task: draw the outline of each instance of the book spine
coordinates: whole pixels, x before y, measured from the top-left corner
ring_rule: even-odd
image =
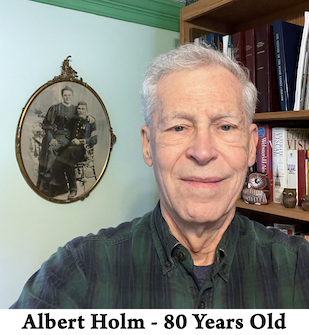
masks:
[[[307,158],[306,173],[306,195],[308,195],[309,193],[309,150],[305,150],[307,151]]]
[[[259,125],[258,130],[258,134],[259,138],[258,139],[257,150],[256,167],[258,172],[266,173],[269,179],[270,185],[270,201],[273,201],[273,187],[272,154],[272,127],[268,123],[264,125]]]
[[[254,28],[249,30],[245,31],[244,36],[245,34],[245,64],[248,69],[250,74],[250,78],[253,84],[256,85],[256,60],[255,62],[256,54],[255,36],[255,32]]]
[[[238,32],[231,35],[231,40],[232,44],[233,52],[234,59],[238,62],[243,64],[244,66],[246,62],[245,53],[245,36],[244,32]]]
[[[222,51],[223,49],[223,43],[222,41],[223,35],[215,33],[210,33],[206,35],[206,41],[208,45],[212,48],[216,50]]]
[[[285,79],[286,74],[284,70],[283,71],[284,56],[283,49],[282,30],[282,26],[279,24],[274,24],[274,32],[273,30],[274,37],[275,49],[276,63],[277,73],[278,89],[280,105],[280,109],[283,111],[287,111],[289,110],[288,103],[286,98],[287,96],[286,87],[284,84],[286,81],[286,77]]]
[[[298,205],[301,205],[301,197],[305,195],[307,191],[307,186],[306,188],[307,182],[307,151],[305,150],[298,150],[298,191],[297,195],[298,201]]]
[[[265,25],[255,29],[256,45],[256,84],[259,94],[259,103],[257,108],[257,112],[271,112],[279,110],[279,102],[277,86],[277,78],[276,69],[274,48],[273,31],[271,25]]]
[[[273,202],[278,203],[282,203],[282,193],[284,188],[287,188],[287,142],[286,138],[287,132],[286,128],[274,127],[272,130],[272,139],[273,161]]]
[[[295,189],[297,194],[298,194],[298,151],[296,150],[288,150],[287,153],[287,187],[290,188]]]
[[[301,36],[303,28],[301,26],[280,20],[273,22],[273,29],[275,49],[278,86],[278,90],[280,101],[280,107],[282,111],[292,110],[294,105],[296,77],[298,59],[301,40]]]
[[[287,134],[286,132],[287,138],[286,136],[287,144],[287,149],[290,150],[308,150],[309,148],[309,129],[305,128],[286,128]]]
[[[295,233],[295,229],[294,225],[286,224],[274,223],[274,228],[278,229],[288,235],[294,235]]]

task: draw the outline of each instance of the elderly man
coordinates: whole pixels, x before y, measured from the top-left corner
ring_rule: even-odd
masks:
[[[144,160],[148,166],[153,166],[160,197],[157,207],[143,217],[122,224],[115,228],[103,229],[98,234],[77,238],[58,250],[27,283],[19,299],[13,307],[18,308],[300,308],[309,307],[309,244],[301,237],[291,237],[235,214],[235,202],[243,186],[248,167],[254,164],[257,139],[257,126],[251,123],[256,103],[256,90],[249,80],[246,73],[238,64],[216,51],[189,44],[156,59],[147,72],[142,93],[146,124],[141,131]]]

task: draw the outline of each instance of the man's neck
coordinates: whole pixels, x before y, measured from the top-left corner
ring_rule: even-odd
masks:
[[[234,217],[235,211],[229,212],[226,216],[215,222],[207,222],[201,223],[189,222],[185,222],[181,220],[175,220],[165,209],[161,207],[162,214],[169,227],[171,232],[182,245],[187,248],[191,255],[194,265],[203,266],[213,264],[215,257],[216,248],[229,225]]]

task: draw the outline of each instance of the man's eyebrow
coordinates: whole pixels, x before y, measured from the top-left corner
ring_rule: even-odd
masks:
[[[235,110],[223,110],[225,111],[220,111],[215,113],[214,115],[210,116],[210,118],[214,120],[218,120],[228,118],[234,118],[241,119],[242,117],[242,115],[238,112]]]
[[[184,111],[174,111],[172,112],[168,112],[164,115],[161,118],[161,119],[164,123],[172,121],[176,119],[184,119],[191,120],[194,118],[193,115]]]

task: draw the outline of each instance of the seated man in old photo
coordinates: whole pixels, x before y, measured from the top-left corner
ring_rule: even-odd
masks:
[[[141,130],[142,150],[145,163],[153,168],[159,194],[158,204],[153,210],[142,217],[120,224],[113,221],[106,222],[101,212],[102,225],[112,227],[84,237],[78,237],[57,250],[28,281],[13,308],[180,308],[184,309],[203,308],[309,308],[309,244],[302,236],[289,236],[275,229],[269,228],[236,213],[236,201],[243,187],[248,170],[255,162],[258,137],[257,126],[251,122],[256,108],[257,90],[248,78],[248,73],[237,63],[218,51],[192,44],[187,44],[155,59],[148,69],[142,88],[142,100],[145,122]]]

